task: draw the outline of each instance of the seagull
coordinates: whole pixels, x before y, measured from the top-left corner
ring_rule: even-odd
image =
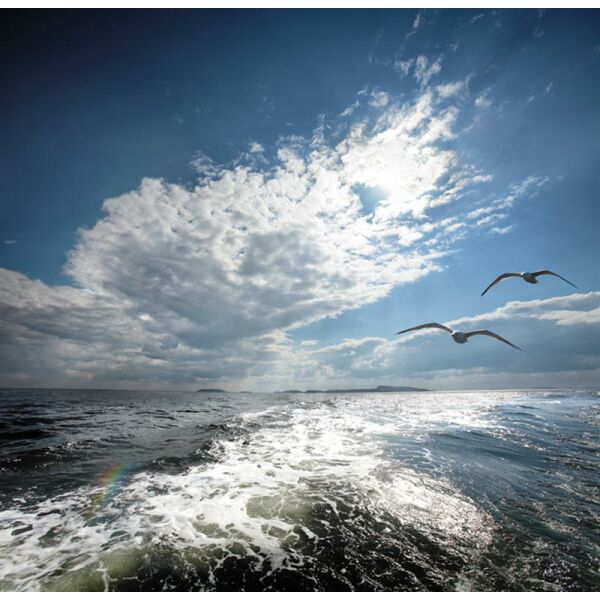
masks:
[[[463,344],[467,342],[470,337],[476,335],[487,335],[505,343],[518,350],[522,349],[498,335],[488,330],[477,330],[466,332],[455,331],[441,324],[433,322],[420,325],[397,332],[397,335],[412,331],[428,328],[434,328],[441,329],[450,333],[454,341],[459,344]]]
[[[534,272],[524,272],[520,273],[512,272],[508,272],[500,275],[482,292],[482,296],[492,287],[504,279],[512,277],[520,277],[529,284],[538,284],[537,277],[544,275],[552,275],[561,279],[573,287],[577,288],[577,286],[556,273],[546,269]]]

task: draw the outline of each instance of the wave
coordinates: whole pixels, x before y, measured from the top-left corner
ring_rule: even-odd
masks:
[[[431,568],[433,556],[448,555],[447,562],[459,571],[468,561],[468,556],[490,542],[492,524],[488,515],[445,480],[427,476],[385,454],[383,437],[391,431],[378,410],[367,418],[357,413],[361,407],[343,399],[335,404],[304,403],[301,407],[286,406],[242,415],[235,426],[203,450],[214,462],[188,466],[184,472],[169,472],[182,466],[179,459],[164,457],[154,469],[131,475],[108,505],[94,511],[92,498],[102,490],[89,488],[45,501],[33,508],[16,508],[0,513],[0,546],[8,551],[0,562],[0,578],[2,589],[103,589],[150,588],[158,582],[147,565],[179,564],[186,576],[168,578],[172,589],[225,589],[234,572],[243,572],[248,584],[275,589],[293,588],[326,589],[331,585],[351,589],[387,589],[404,585],[411,589],[441,589],[446,575]],[[441,414],[434,411],[428,417],[429,422],[443,421]],[[406,406],[395,403],[388,410],[405,410]]]
[[[584,562],[591,551],[590,540],[576,527],[576,519],[593,523],[589,484],[598,464],[592,432],[597,423],[584,415],[597,415],[596,409],[580,408],[572,397],[572,428],[561,406],[546,403],[543,396],[518,392],[477,393],[321,396],[244,412],[226,420],[193,426],[196,448],[185,456],[164,452],[131,470],[118,466],[100,482],[33,503],[22,497],[0,513],[0,590],[376,590],[589,589],[595,568]],[[581,562],[579,572],[573,567],[575,554]]]

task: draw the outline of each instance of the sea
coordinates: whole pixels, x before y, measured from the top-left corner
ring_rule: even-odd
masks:
[[[0,590],[103,591],[298,591],[309,590],[416,591],[595,591],[600,589],[600,392],[592,389],[554,389],[454,392],[269,394],[83,390],[12,390],[0,390]]]

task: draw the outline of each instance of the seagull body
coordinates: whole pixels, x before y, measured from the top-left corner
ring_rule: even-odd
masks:
[[[468,332],[455,331],[439,323],[427,323],[397,332],[397,335],[412,331],[428,328],[434,328],[441,329],[450,333],[452,338],[457,344],[465,344],[471,336],[478,335],[487,335],[505,343],[518,350],[522,349],[498,335],[488,330],[475,330]]]
[[[529,284],[538,284],[537,278],[542,275],[550,275],[558,277],[573,287],[578,287],[556,273],[546,269],[534,272],[520,272],[522,273],[510,272],[504,273],[500,275],[482,292],[482,296],[492,287],[504,279],[515,277],[520,277]]]

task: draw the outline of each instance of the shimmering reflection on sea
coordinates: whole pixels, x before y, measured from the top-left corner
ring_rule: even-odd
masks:
[[[595,590],[600,588],[598,514],[600,396],[592,390],[376,394],[213,394],[53,390],[0,390],[0,590]]]

